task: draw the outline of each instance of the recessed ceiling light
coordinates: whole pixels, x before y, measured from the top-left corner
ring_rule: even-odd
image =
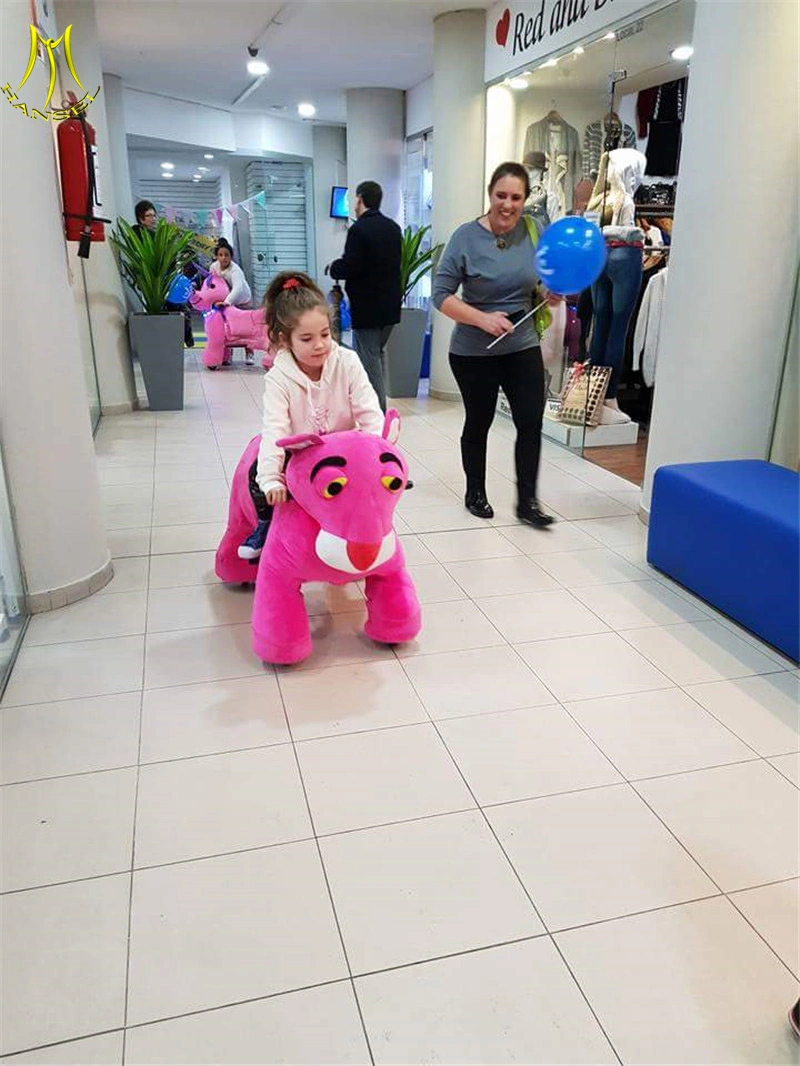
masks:
[[[672,59],[678,61],[688,60],[693,54],[693,46],[689,45],[681,45],[672,50],[671,55]]]
[[[266,76],[269,72],[269,67],[267,63],[262,60],[255,58],[251,58],[247,63],[247,69],[250,74],[254,76]]]
[[[615,31],[610,31],[604,35],[603,40],[616,40],[616,35]]]
[[[198,166],[197,171],[201,173],[205,173],[209,171],[209,168],[205,166]]]
[[[522,90],[528,88],[528,81],[523,77],[519,76],[515,77],[509,78],[507,82],[508,87],[515,90]]]
[[[193,180],[193,183],[199,183],[201,179],[199,177],[195,177],[191,180]]]
[[[210,160],[214,159],[214,155],[211,153],[205,153],[203,158]]]
[[[578,45],[573,50],[573,54],[578,55],[584,54],[585,49],[582,46]]]
[[[316,108],[312,103],[306,102],[302,102],[297,105],[297,110],[300,116],[306,118],[312,118],[316,113]]]
[[[547,68],[551,68],[557,66],[559,59],[557,58],[552,58],[541,64],[541,69]]]
[[[165,172],[160,176],[165,179],[171,179],[174,177],[173,173],[169,172]]]
[[[196,174],[193,174],[193,180],[201,180],[202,175],[198,173],[194,173]]]
[[[162,162],[160,165],[162,170],[174,170],[174,164],[170,162]]]

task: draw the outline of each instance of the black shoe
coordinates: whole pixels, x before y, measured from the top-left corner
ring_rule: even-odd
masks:
[[[492,519],[494,516],[494,512],[486,497],[485,492],[480,491],[468,492],[465,497],[465,505],[468,511],[475,516],[484,519]]]
[[[537,500],[533,499],[519,503],[516,512],[518,519],[522,522],[538,528],[543,528],[550,525],[555,521],[553,516],[549,515],[542,511]]]

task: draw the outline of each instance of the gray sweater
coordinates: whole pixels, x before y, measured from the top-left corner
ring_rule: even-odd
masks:
[[[485,312],[501,311],[509,314],[532,309],[533,291],[539,280],[534,267],[534,250],[524,221],[520,220],[512,233],[506,237],[507,247],[500,249],[490,231],[474,220],[459,227],[453,234],[440,260],[433,284],[432,299],[438,310],[447,296],[456,294],[461,286],[461,297],[467,304]],[[487,352],[487,346],[495,338],[478,327],[457,323],[452,333],[450,351],[454,354],[466,356],[489,356],[518,351],[540,345],[532,317]]]

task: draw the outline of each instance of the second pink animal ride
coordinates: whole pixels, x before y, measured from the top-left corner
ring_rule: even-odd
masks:
[[[417,594],[405,564],[403,549],[393,527],[393,513],[408,479],[406,461],[392,440],[399,429],[399,415],[391,409],[386,416],[382,437],[352,430],[323,435],[306,434],[276,442],[290,455],[285,474],[290,500],[276,506],[264,549],[258,564],[252,622],[252,636],[254,653],[265,662],[285,665],[300,662],[313,651],[309,625],[301,588],[307,581],[339,585],[364,580],[367,605],[366,635],[379,643],[396,644],[414,640],[422,625]],[[216,554],[216,574],[222,581],[233,583],[252,582],[254,565],[239,558],[236,550],[255,523],[255,511],[248,487],[248,473],[259,451],[259,436],[250,441],[235,470],[231,491],[228,526]]]
[[[230,363],[232,349],[238,347],[265,352],[262,362],[264,369],[270,369],[275,358],[267,337],[263,308],[251,310],[229,306],[214,309],[214,304],[225,299],[231,291],[224,279],[212,273],[205,280],[201,288],[190,296],[189,302],[194,309],[204,313],[207,344],[203,354],[203,364],[211,370]]]

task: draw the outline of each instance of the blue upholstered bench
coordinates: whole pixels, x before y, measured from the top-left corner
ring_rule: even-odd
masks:
[[[800,474],[764,461],[746,460],[663,466],[655,474],[648,537],[648,562],[767,642],[794,659],[800,658]]]

